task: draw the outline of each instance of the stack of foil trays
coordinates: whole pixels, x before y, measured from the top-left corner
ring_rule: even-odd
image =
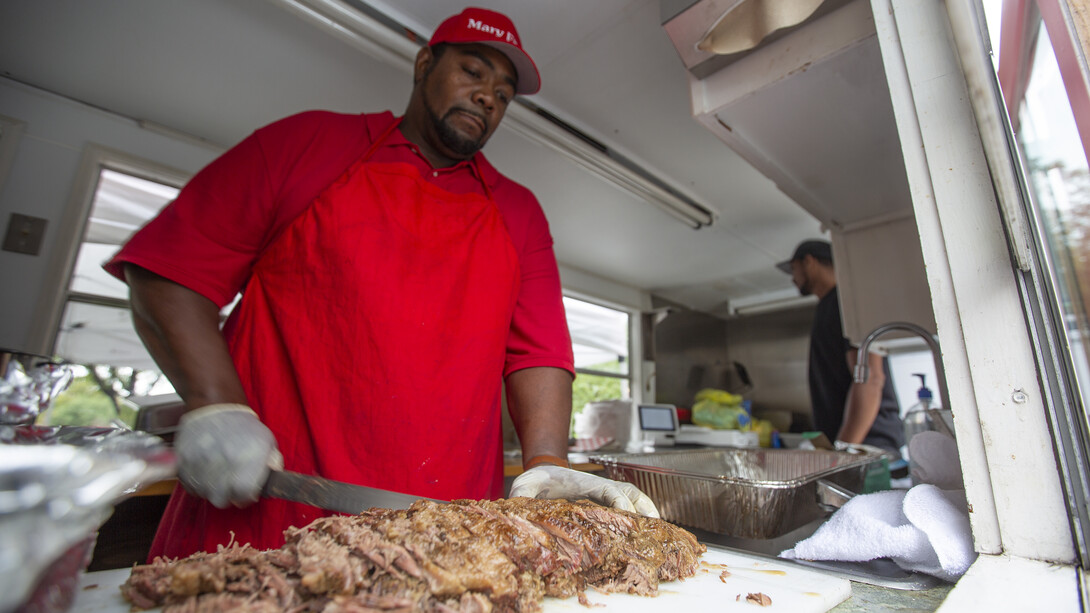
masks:
[[[172,454],[161,439],[144,433],[108,428],[15,426],[0,426],[0,611],[22,611],[40,613],[64,611],[71,605],[80,574],[89,562],[98,529],[109,517],[116,502],[144,486],[173,476]]]

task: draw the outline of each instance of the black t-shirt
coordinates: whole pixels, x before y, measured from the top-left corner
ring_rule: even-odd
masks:
[[[839,306],[837,290],[835,286],[817,305],[811,335],[808,372],[814,424],[816,429],[824,433],[831,442],[835,440],[842,424],[845,405],[853,376],[849,369],[846,356],[848,352],[854,350],[849,340],[844,336]],[[883,359],[883,368],[886,378],[878,415],[863,443],[898,452],[904,441],[903,428],[888,366],[888,360]]]

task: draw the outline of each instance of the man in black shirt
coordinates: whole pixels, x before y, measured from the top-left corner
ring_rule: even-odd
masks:
[[[830,242],[809,239],[799,244],[790,260],[776,266],[790,275],[802,295],[816,295],[819,299],[811,332],[808,372],[814,426],[831,440],[872,445],[900,454],[899,448],[904,444],[903,429],[886,359],[875,353],[868,354],[869,377],[866,383],[852,383],[858,349],[844,336]]]

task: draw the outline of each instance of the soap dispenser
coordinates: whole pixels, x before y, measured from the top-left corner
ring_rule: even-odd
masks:
[[[921,373],[912,374],[920,379],[920,387],[917,392],[918,402],[911,407],[904,417],[903,423],[905,438],[906,447],[914,435],[924,431],[930,431],[936,429],[930,412],[933,396],[932,392],[926,385],[926,375]]]
[[[920,387],[917,392],[918,402],[911,407],[903,419],[903,425],[905,437],[905,447],[908,457],[909,471],[913,484],[919,484],[918,467],[917,458],[913,458],[913,451],[912,438],[923,432],[936,430],[936,425],[932,407],[933,396],[931,391],[926,385],[925,374],[915,373],[912,375],[920,378]]]

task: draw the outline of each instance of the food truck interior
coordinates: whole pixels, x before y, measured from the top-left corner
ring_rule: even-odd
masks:
[[[796,446],[813,427],[806,364],[816,297],[803,295],[777,266],[806,238],[831,240],[845,336],[886,354],[902,416],[917,400],[923,381],[934,393],[934,406],[949,410],[976,563],[958,582],[927,583],[929,610],[972,602],[1010,604],[1019,590],[1044,598],[1031,609],[1083,610],[1090,562],[1090,427],[1085,408],[1090,377],[1087,338],[1090,103],[1086,8],[1064,0],[619,0],[534,2],[499,0],[481,3],[512,16],[542,75],[541,93],[516,99],[484,152],[501,172],[528,187],[542,204],[554,241],[577,366],[572,442],[582,467],[601,473],[610,468],[590,459],[595,452],[631,451],[657,439],[639,426],[639,404],[672,407],[680,436],[702,391],[721,391],[744,399],[749,418],[769,424],[781,446]],[[0,348],[11,364],[41,356],[66,367],[50,381],[58,392],[41,403],[38,425],[123,426],[169,438],[179,414],[178,398],[133,331],[126,286],[104,273],[100,264],[167,203],[194,173],[259,127],[305,109],[401,113],[412,85],[411,59],[439,21],[464,7],[449,0],[310,0],[145,2],[138,0],[14,0],[0,5],[0,278],[3,288]],[[172,481],[118,501],[100,535],[90,571],[124,567],[142,559]],[[773,557],[791,544],[732,543]],[[505,421],[505,445],[518,465],[515,431]]]

